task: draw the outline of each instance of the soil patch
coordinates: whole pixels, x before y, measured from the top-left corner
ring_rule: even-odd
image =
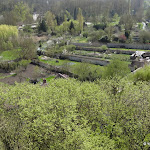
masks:
[[[12,72],[17,73],[17,75],[9,77],[3,78],[5,79],[0,79],[0,83],[1,82],[8,84],[15,84],[13,83],[17,82],[19,83],[24,82],[30,79],[37,79],[49,77],[50,76],[55,74],[53,73],[48,71],[40,67],[34,66],[36,65],[29,64],[26,70],[20,69],[19,71],[17,70]],[[5,76],[6,76],[9,74],[7,73],[2,74]]]

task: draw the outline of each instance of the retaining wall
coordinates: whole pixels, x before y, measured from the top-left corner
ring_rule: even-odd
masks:
[[[111,49],[107,50],[103,50],[99,48],[95,48],[85,47],[76,47],[76,50],[80,50],[89,51],[94,51],[104,53],[110,53],[123,54],[132,55],[132,54],[136,52],[134,51],[133,51],[125,50],[127,51],[123,50],[109,50]]]
[[[46,69],[47,70],[57,73],[60,73],[68,75],[69,77],[73,77],[77,78],[78,76],[68,71],[64,70],[63,69],[56,66],[54,66],[40,62],[38,61],[40,60],[35,60],[37,59],[33,60],[32,60],[31,64],[39,66]]]
[[[150,44],[131,44],[117,43],[108,43],[107,46],[109,48],[120,48],[133,49],[138,49],[136,50],[140,49],[145,50],[150,50]]]
[[[103,60],[98,59],[100,58],[93,58],[85,56],[73,55],[61,55],[60,59],[68,59],[72,61],[83,62],[89,63],[97,65],[106,66],[108,63],[109,65],[109,61]]]
[[[108,44],[104,43],[91,43],[93,44],[87,43],[70,43],[73,45],[81,47],[101,47],[103,45],[107,45],[108,48],[119,48],[134,49],[138,49],[136,50],[141,49],[146,50],[150,50],[150,44],[132,44],[118,43],[106,43]]]

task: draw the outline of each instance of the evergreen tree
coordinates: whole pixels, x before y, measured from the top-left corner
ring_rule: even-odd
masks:
[[[75,8],[74,11],[74,20],[78,19],[77,18],[77,8]]]
[[[45,21],[44,18],[40,24],[39,23],[39,28],[38,29],[40,33],[40,31],[47,32],[47,26]]]
[[[71,32],[72,29],[76,29],[74,27],[74,23],[71,21],[69,29],[70,29]]]

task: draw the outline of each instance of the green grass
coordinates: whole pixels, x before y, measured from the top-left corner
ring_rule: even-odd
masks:
[[[15,50],[10,50],[2,52],[0,55],[1,56],[3,57],[0,59],[0,60],[4,61],[8,61],[17,59],[19,56],[18,52],[21,50],[17,49],[13,49]]]
[[[50,77],[45,78],[47,82],[51,82],[50,81],[55,78],[55,76],[48,76]],[[41,81],[42,82],[43,82],[43,78],[39,80]]]
[[[85,43],[89,42],[87,40],[87,38],[78,36],[76,38],[75,36],[72,40],[72,42]]]
[[[54,80],[55,76],[51,76],[46,78],[47,82],[50,82],[53,78]]]
[[[122,54],[110,54],[112,55],[105,54],[98,52],[95,53],[98,54],[102,54],[100,55],[94,55],[94,51],[88,51],[80,50],[76,50],[72,52],[75,54],[85,56],[90,56],[102,59],[102,60],[117,59],[125,61],[129,61],[130,59],[130,55]],[[92,53],[93,53],[93,55],[89,55]]]
[[[58,66],[64,68],[65,70],[68,69],[72,72],[74,72],[74,68],[75,68],[81,65],[82,63],[83,62],[79,62],[67,60],[54,59],[50,60],[42,60],[40,55],[39,59],[41,62],[54,66]],[[95,67],[97,67],[102,68],[103,66],[96,65],[88,63],[90,66],[94,68]],[[57,63],[56,60],[60,61]]]
[[[74,64],[70,66],[72,66],[77,64],[81,62],[77,62],[68,60],[54,59],[54,58],[50,60],[43,60],[42,61],[41,56],[39,58],[41,62],[46,63],[53,66],[61,66],[67,63],[72,63]],[[56,62],[57,61],[59,62]]]
[[[15,76],[17,74],[7,75],[7,76],[3,74],[0,74],[0,79],[3,79],[11,77],[11,76]]]

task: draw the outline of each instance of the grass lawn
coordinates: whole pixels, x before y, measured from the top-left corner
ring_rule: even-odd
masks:
[[[87,41],[88,43],[87,38],[78,36],[73,38],[72,37],[72,42],[77,43],[75,42],[80,43],[87,43]]]
[[[4,61],[8,61],[17,59],[19,56],[18,52],[21,50],[15,49],[14,50],[10,50],[2,52],[0,55],[1,56],[3,57],[0,59],[0,60]]]
[[[64,60],[52,58],[51,60],[44,60],[40,59],[43,57],[40,56],[39,58],[41,62],[46,63],[53,66],[61,66],[67,63],[71,64],[72,66],[78,64],[80,64],[80,62],[77,62],[68,60]],[[57,61],[59,62],[56,62]]]
[[[50,81],[55,78],[55,76],[48,76],[50,77],[45,78],[47,82],[51,82]],[[39,80],[41,81],[42,82],[43,82],[43,78]]]

